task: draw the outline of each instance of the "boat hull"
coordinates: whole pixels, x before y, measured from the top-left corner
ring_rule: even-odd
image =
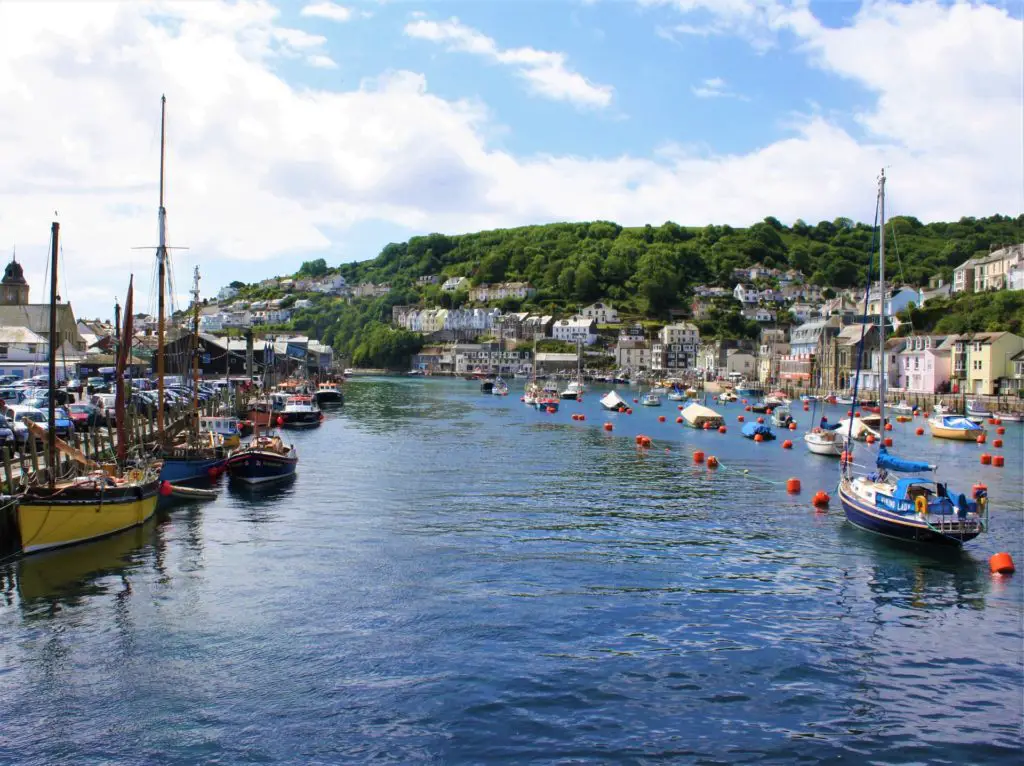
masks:
[[[807,438],[809,435],[805,434],[804,441],[808,451],[814,454],[826,456],[837,457],[841,456],[846,447],[844,438],[839,438],[829,441]]]
[[[94,489],[70,487],[58,490],[53,496],[47,497],[45,492],[31,493],[22,499],[18,508],[18,517],[23,553],[28,554],[72,545],[109,536],[144,523],[154,514],[158,499],[159,479],[147,483],[108,488],[99,499]]]
[[[248,484],[262,484],[286,480],[293,477],[296,473],[298,459],[294,454],[284,455],[270,451],[249,449],[231,456],[227,462],[227,470],[231,479]]]
[[[321,425],[322,417],[320,411],[309,411],[291,412],[286,411],[279,413],[278,418],[280,422],[280,427],[286,429],[301,429],[314,428]]]
[[[344,395],[339,391],[318,391],[316,394],[316,400],[319,405],[328,404],[344,404]]]
[[[964,543],[977,537],[980,531],[974,532],[941,534],[930,529],[922,521],[890,514],[872,507],[848,492],[840,485],[839,497],[848,521],[860,529],[904,542],[949,547],[959,547]]]
[[[178,459],[171,457],[165,457],[160,475],[160,480],[174,483],[178,483],[210,478],[211,469],[216,471],[224,466],[226,459],[222,457],[198,458],[186,458]]]
[[[933,437],[942,439],[975,442],[984,431],[977,431],[949,428],[937,425],[929,421],[929,428]]]

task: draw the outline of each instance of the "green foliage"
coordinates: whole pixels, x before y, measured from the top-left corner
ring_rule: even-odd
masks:
[[[325,259],[321,258],[311,261],[304,262],[295,276],[300,277],[320,278],[328,273],[328,268]]]
[[[1018,335],[1024,335],[1024,291],[1002,291],[993,293],[962,294],[949,298],[933,298],[920,308],[912,308],[899,316],[905,321],[909,320],[909,331],[918,332],[957,333],[1008,331]]]

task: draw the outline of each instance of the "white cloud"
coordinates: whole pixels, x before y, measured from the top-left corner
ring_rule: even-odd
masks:
[[[354,15],[352,9],[332,2],[318,2],[304,6],[299,15],[306,17],[314,17],[321,18],[341,23],[346,22],[352,19]]]
[[[737,155],[671,146],[650,157],[517,156],[494,147],[487,138],[496,132],[485,106],[472,101],[443,99],[430,92],[424,74],[397,70],[335,92],[287,84],[275,71],[282,55],[321,55],[280,31],[275,9],[266,2],[209,3],[0,3],[0,254],[15,244],[37,297],[41,289],[51,211],[60,210],[67,282],[62,291],[84,314],[106,313],[134,269],[143,308],[153,253],[130,249],[156,241],[159,94],[168,93],[168,204],[171,242],[192,248],[176,255],[183,286],[194,262],[248,281],[267,274],[258,261],[290,255],[296,262],[322,254],[334,260],[349,227],[360,222],[386,222],[418,231],[461,231],[555,220],[607,218],[631,225],[672,219],[689,224],[747,224],[767,216],[815,221],[843,215],[870,221],[878,167],[890,166],[892,211],[931,220],[1022,211],[1021,22],[996,9],[966,5],[943,7],[930,2],[871,4],[844,29],[824,28],[807,14],[783,18],[816,67],[862,84],[874,98],[858,117],[865,134],[858,138],[824,115],[795,115],[789,137]],[[517,67],[544,60],[543,52],[503,51]],[[459,44],[481,46],[478,37]]]
[[[455,17],[439,22],[420,18],[408,23],[404,31],[407,36],[447,45],[448,50],[483,56],[497,63],[514,67],[518,75],[526,81],[531,91],[550,100],[567,101],[582,107],[605,108],[611,104],[613,93],[612,86],[594,84],[567,66],[567,58],[564,53],[543,51],[528,47],[501,49],[493,39],[463,24]]]
[[[699,36],[704,37],[730,34],[744,37],[758,50],[764,52],[776,44],[776,33],[783,24],[781,20],[789,15],[807,9],[810,0],[636,0],[641,6],[654,7],[669,7],[689,21],[669,26],[658,25],[657,31],[660,36],[671,38],[678,36]]]
[[[306,62],[309,65],[315,68],[328,69],[338,69],[336,62],[333,59],[326,55],[320,54],[315,54],[307,57]]]
[[[745,97],[732,91],[727,85],[726,81],[719,77],[708,78],[703,80],[700,85],[692,86],[691,90],[698,98],[734,98],[742,100],[749,100]]]

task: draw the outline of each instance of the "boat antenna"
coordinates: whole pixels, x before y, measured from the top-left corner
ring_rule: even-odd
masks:
[[[885,183],[886,179],[884,166],[879,177],[879,209],[880,213],[879,242],[879,352],[880,359],[879,380],[879,404],[880,426],[884,430],[885,420],[885,401],[886,395],[885,312],[886,295],[885,280]]]
[[[199,267],[197,265],[194,269],[194,275],[192,295],[193,305],[193,336],[192,340],[193,376],[192,417],[194,421],[194,433],[197,443],[199,436],[199,400],[198,396],[199,374],[199,336],[200,314],[200,291],[199,287],[200,279]],[[228,357],[230,353],[229,347],[230,335],[228,335],[225,341]]]
[[[59,233],[60,225],[58,221],[53,221],[51,225],[50,293],[49,331],[48,384],[48,402],[47,415],[48,419],[47,440],[48,462],[48,483],[51,491],[55,488],[57,463],[55,422],[56,374],[56,353],[58,346],[57,317],[57,272],[59,249]]]

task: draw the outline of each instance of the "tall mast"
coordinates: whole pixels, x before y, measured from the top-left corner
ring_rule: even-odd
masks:
[[[878,389],[879,393],[880,423],[884,429],[885,420],[884,415],[886,391],[885,322],[885,296],[886,292],[885,281],[885,175],[883,167],[879,180],[880,231],[879,236],[879,289],[880,295],[879,348],[880,360]]]
[[[50,303],[49,327],[48,412],[47,447],[49,460],[48,481],[51,491],[55,486],[57,463],[55,418],[56,378],[56,358],[58,346],[57,315],[57,280],[59,245],[59,222],[55,221],[51,224]]]
[[[158,302],[157,373],[158,395],[157,422],[158,434],[162,441],[164,433],[165,373],[165,352],[164,348],[166,263],[167,250],[166,245],[166,210],[164,205],[165,137],[165,119],[166,97],[161,95],[160,168],[158,224],[159,237],[157,250],[158,272]]]
[[[194,270],[194,277],[192,294],[193,306],[193,336],[192,340],[193,380],[192,415],[195,421],[193,424],[197,437],[199,421],[198,415],[199,403],[198,394],[199,372],[199,348],[200,292],[199,288],[200,276],[198,265]]]

